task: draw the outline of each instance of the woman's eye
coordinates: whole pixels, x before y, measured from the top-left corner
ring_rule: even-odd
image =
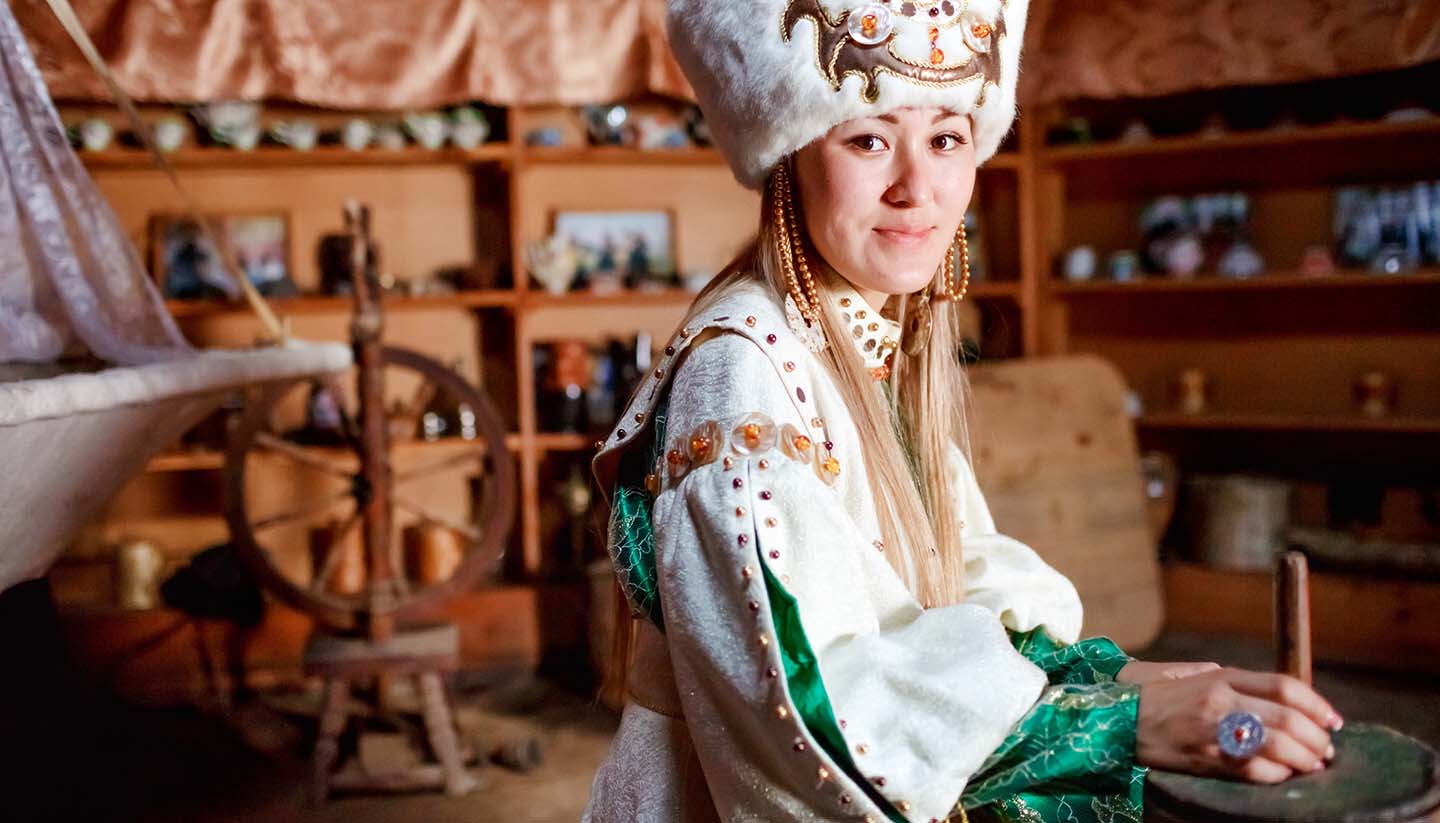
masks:
[[[946,151],[954,149],[966,143],[966,140],[958,134],[952,133],[945,133],[935,137],[932,142],[932,146],[939,150]]]
[[[852,139],[850,143],[860,149],[868,152],[881,150],[886,147],[884,142],[878,135],[868,134],[858,136]]]

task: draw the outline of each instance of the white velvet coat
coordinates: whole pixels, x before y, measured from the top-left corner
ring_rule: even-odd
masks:
[[[817,657],[826,691],[856,767],[879,793],[916,823],[947,818],[970,778],[1039,696],[1047,678],[1012,648],[1004,628],[1024,631],[1043,625],[1058,641],[1073,642],[1080,631],[1081,607],[1073,586],[1025,545],[998,534],[972,472],[955,449],[968,596],[964,604],[924,610],[875,546],[881,538],[857,439],[835,387],[818,361],[788,329],[780,304],[757,284],[732,295],[672,341],[673,350],[644,385],[596,460],[601,464],[635,434],[634,417],[651,413],[672,364],[705,326],[728,331],[693,349],[673,377],[666,445],[682,445],[706,421],[719,422],[729,466],[720,458],[665,478],[654,506],[657,566],[666,633],[644,625],[622,724],[595,779],[584,820],[593,823],[693,823],[697,821],[883,821],[884,814],[811,737],[790,695],[760,562],[797,601],[805,634]],[[832,484],[817,467],[779,446],[743,452],[730,430],[754,412],[806,435],[820,452],[828,439],[842,470]]]

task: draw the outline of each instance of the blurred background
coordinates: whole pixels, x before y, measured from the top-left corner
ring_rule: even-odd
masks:
[[[297,338],[347,341],[352,307],[343,202],[368,204],[388,341],[423,353],[478,387],[497,409],[515,467],[514,524],[497,571],[436,608],[458,627],[458,669],[446,679],[466,758],[482,785],[468,796],[358,794],[315,810],[304,803],[321,697],[303,662],[312,616],[271,598],[238,608],[195,608],[161,585],[231,536],[222,513],[226,432],[238,409],[223,408],[147,464],[51,568],[40,593],[10,591],[2,601],[17,662],[3,676],[65,684],[44,734],[5,749],[34,767],[0,776],[34,820],[103,809],[106,819],[576,820],[618,715],[593,695],[609,641],[611,574],[595,518],[589,459],[695,294],[754,235],[759,197],[734,183],[666,47],[661,0],[374,2],[86,0],[79,17],[212,227]],[[973,270],[964,353],[981,367],[1073,353],[1101,356],[1126,384],[1114,413],[1133,433],[1155,574],[1134,580],[1154,593],[1148,655],[1270,667],[1271,571],[1277,552],[1295,546],[1309,555],[1317,681],[1349,717],[1380,720],[1440,743],[1440,157],[1440,7],[1433,3],[1372,0],[1032,0],[1016,129],[981,171],[968,224]],[[252,346],[262,334],[182,201],[44,2],[10,0],[80,160],[129,235],[186,338],[201,347]],[[466,400],[400,385],[386,391],[398,463],[444,458],[480,436]],[[319,381],[277,407],[275,434],[318,454],[342,441]],[[380,731],[346,731],[341,747],[368,767],[407,762],[417,727],[375,711]],[[336,525],[279,529],[264,545],[276,568],[307,583]],[[481,484],[459,469],[425,481],[426,504],[456,521],[472,521]],[[434,582],[455,571],[454,547],[406,532],[404,573]],[[283,462],[252,470],[250,483],[281,499],[300,494],[313,477]],[[339,595],[366,587],[359,554],[324,583]],[[997,506],[1000,530],[1025,533],[1024,505]],[[394,683],[391,709],[421,700]]]

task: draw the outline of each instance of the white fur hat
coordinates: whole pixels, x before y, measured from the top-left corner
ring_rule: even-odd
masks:
[[[667,24],[671,46],[694,89],[715,139],[742,185],[758,189],[780,160],[849,119],[874,116],[905,107],[943,107],[972,116],[977,164],[992,157],[1011,125],[1015,111],[1015,92],[1028,0],[669,0]]]

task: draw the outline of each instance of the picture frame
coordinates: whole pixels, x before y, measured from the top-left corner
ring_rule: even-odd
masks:
[[[224,269],[218,251],[212,248],[194,218],[188,214],[158,213],[150,217],[150,249],[151,271],[164,296],[169,299],[238,299],[241,291]],[[288,212],[261,212],[209,213],[202,215],[217,240],[228,247],[238,264],[261,294],[268,297],[292,296],[298,292],[291,276],[292,266],[290,222]]]
[[[574,250],[577,262],[573,287],[604,291],[621,287],[644,290],[672,286],[677,278],[675,224],[673,211],[665,208],[644,209],[561,209],[553,212],[551,220],[552,234],[565,239]]]

